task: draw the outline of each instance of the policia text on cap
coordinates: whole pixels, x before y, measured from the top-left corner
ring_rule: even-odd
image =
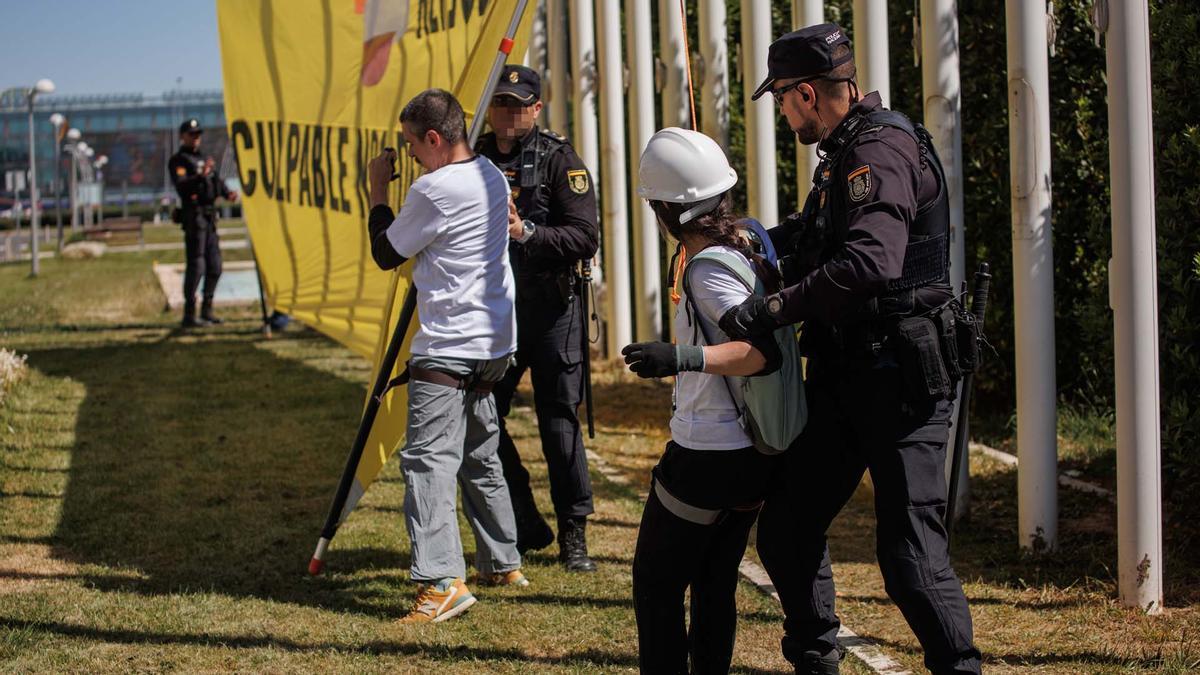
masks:
[[[785,279],[785,289],[766,298],[752,297],[722,317],[721,328],[732,336],[761,336],[783,324],[802,323],[801,349],[807,356],[808,425],[787,454],[782,473],[760,516],[757,546],[785,609],[784,655],[802,672],[830,673],[838,670],[833,580],[825,534],[830,523],[855,490],[864,471],[871,471],[877,514],[877,553],[887,592],[900,609],[925,650],[925,663],[935,673],[980,673],[980,654],[973,643],[971,617],[961,585],[949,563],[944,515],[947,489],[944,468],[956,363],[947,358],[955,335],[954,305],[949,284],[949,219],[944,174],[927,132],[898,113],[884,109],[877,93],[859,95],[849,40],[838,26],[824,23],[787,34],[770,45],[767,77],[754,93],[754,100],[770,91],[800,142],[817,145],[821,156],[804,209],[771,231]]]

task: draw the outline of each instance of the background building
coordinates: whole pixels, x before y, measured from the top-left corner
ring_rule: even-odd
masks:
[[[67,117],[62,131],[74,127],[82,133],[81,139],[96,151],[93,160],[104,154],[109,160],[96,175],[103,186],[104,202],[109,205],[156,202],[164,196],[175,198],[166,170],[167,160],[178,147],[178,126],[185,118],[197,118],[205,130],[202,151],[219,161],[222,176],[236,178],[232,154],[225,152],[228,146],[222,91],[175,91],[153,95],[140,93],[69,96],[47,95],[36,98],[34,118],[39,181],[45,206],[52,209],[58,195],[66,204],[69,158],[54,137],[55,130],[49,119],[54,112]],[[28,112],[22,97],[0,99],[0,171],[28,170]],[[10,193],[3,193],[5,203],[14,196]],[[27,203],[27,190],[21,198]]]

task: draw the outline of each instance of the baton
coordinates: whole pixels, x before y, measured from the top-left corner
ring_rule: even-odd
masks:
[[[949,551],[951,535],[955,518],[960,471],[967,454],[969,414],[969,407],[973,387],[974,371],[964,375],[958,409],[947,504],[946,521],[947,550]],[[977,326],[976,344],[983,340],[983,330],[990,287],[991,274],[989,264],[985,262],[980,265],[975,277],[975,286],[972,299],[971,310]]]
[[[580,294],[583,318],[583,327],[581,332],[582,342],[582,357],[584,381],[586,419],[589,439],[595,439],[594,416],[591,375],[589,326],[592,318],[589,314],[589,294],[591,290],[591,267],[590,260],[584,260],[581,264],[581,281]]]

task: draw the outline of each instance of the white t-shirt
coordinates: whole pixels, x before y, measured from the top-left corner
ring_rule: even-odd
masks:
[[[486,157],[478,156],[471,160],[450,164],[418,178],[410,187],[402,209],[385,234],[397,253],[413,260],[413,282],[416,287],[420,326],[410,349],[415,354],[476,359],[497,359],[516,350],[515,287],[508,254],[508,208],[509,188],[506,178]]]
[[[723,376],[694,372],[683,372],[676,376],[675,408],[670,424],[673,441],[686,448],[698,450],[732,450],[753,446],[753,439],[738,421],[738,411],[743,405],[740,390],[740,378],[730,376],[727,388]],[[716,344],[728,342],[729,338],[718,326],[719,319],[727,310],[742,303],[751,293],[736,275],[715,261],[701,259],[695,262],[688,276],[693,304],[699,316],[690,315],[686,288],[681,289],[682,299],[676,307],[674,321],[675,334],[679,344],[702,345],[711,344],[705,338],[705,334]],[[744,256],[732,248],[718,247],[744,260]],[[703,321],[703,333],[692,321]],[[730,390],[737,401],[731,399]]]

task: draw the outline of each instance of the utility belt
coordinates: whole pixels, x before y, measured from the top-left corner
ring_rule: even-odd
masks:
[[[394,387],[406,385],[411,381],[425,382],[485,395],[490,394],[497,383],[496,381],[482,381],[473,376],[464,376],[426,368],[407,363],[405,369],[400,375],[388,382],[383,392],[378,396],[381,401],[383,396]]]
[[[958,382],[964,375],[975,372],[979,362],[979,327],[973,315],[965,310],[956,298],[921,314],[897,319],[866,321],[840,325],[807,324],[800,340],[801,352],[809,357],[837,362],[876,359],[888,353],[900,366],[905,398],[911,404],[954,399]]]
[[[530,273],[519,273],[516,277],[516,284],[518,295],[526,295],[558,297],[565,305],[569,305],[579,292],[580,276],[576,267],[572,266]]]
[[[653,482],[653,490],[659,501],[670,513],[683,520],[699,525],[706,526],[715,524],[727,513],[731,511],[741,512],[756,511],[764,504],[761,500],[750,505],[735,507],[727,509],[710,509],[693,506],[681,500],[675,496],[664,486],[663,482],[656,478]]]
[[[186,225],[187,221],[198,214],[203,215],[214,221],[217,213],[216,205],[193,205],[189,204],[181,207],[176,207],[172,209],[171,217],[173,222],[182,226]]]

